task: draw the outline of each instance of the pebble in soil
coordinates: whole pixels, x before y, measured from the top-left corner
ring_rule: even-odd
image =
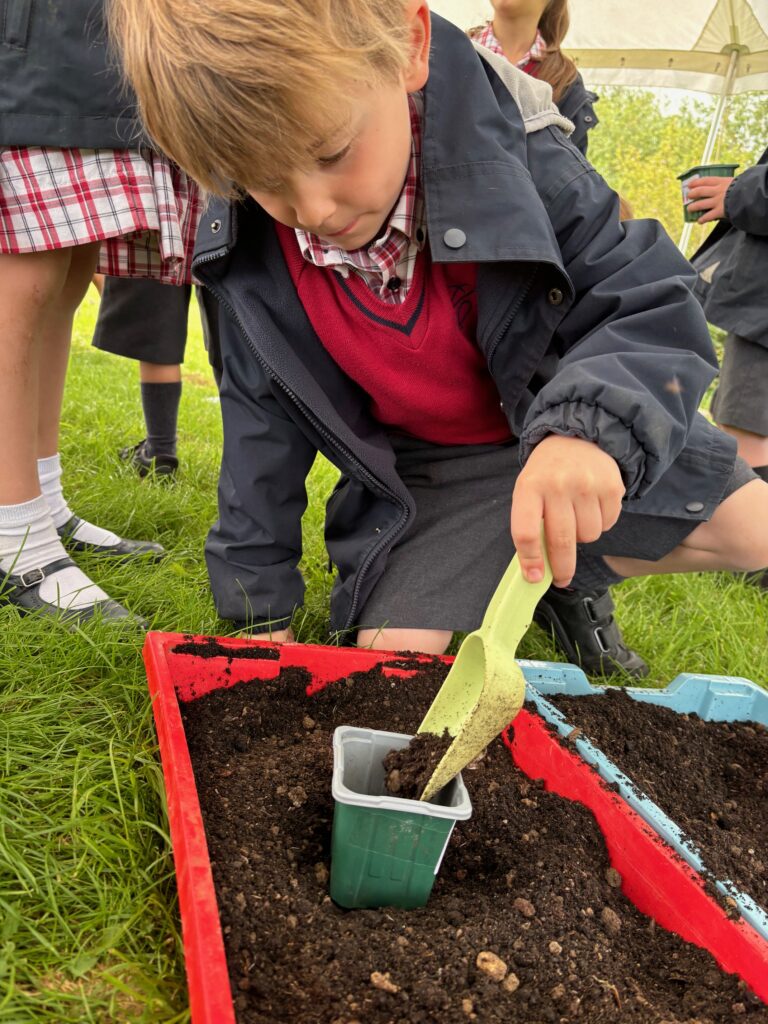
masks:
[[[299,670],[286,670],[278,682],[241,684],[182,706],[198,786],[221,916],[238,1024],[418,1024],[478,1022],[485,1024],[559,1024],[628,1021],[640,1024],[719,1024],[744,1019],[753,1024],[768,1023],[768,1012],[734,976],[723,974],[709,955],[655,926],[624,898],[595,821],[586,809],[547,792],[516,769],[500,740],[463,775],[473,804],[473,818],[457,824],[428,906],[418,909],[340,910],[328,897],[333,727],[344,724],[413,734],[447,671],[437,662],[418,676],[395,683],[374,670],[336,683],[309,700],[304,694],[309,678]]]
[[[684,715],[662,706],[636,701],[622,690],[608,689],[604,696],[551,698],[553,703],[629,777],[680,826],[699,852],[712,877],[731,880],[750,894],[755,901],[768,910],[768,729],[759,723],[737,722],[706,722],[694,714]]]

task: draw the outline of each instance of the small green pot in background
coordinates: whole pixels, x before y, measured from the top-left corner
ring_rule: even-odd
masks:
[[[334,763],[332,791],[335,804],[332,837],[330,895],[338,905],[348,908],[367,908],[395,906],[407,909],[426,905],[456,820],[467,820],[472,814],[470,798],[459,774],[430,802],[398,798],[385,792],[383,759],[390,750],[406,747],[412,738],[408,735],[344,726],[334,731]]]
[[[694,200],[688,200],[688,186],[693,179],[701,177],[734,177],[738,164],[717,163],[695,166],[677,176],[681,183],[685,222],[693,222],[698,221],[705,211],[701,210],[693,211],[688,211],[688,204]]]

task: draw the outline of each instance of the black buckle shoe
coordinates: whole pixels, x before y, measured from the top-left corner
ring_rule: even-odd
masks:
[[[148,629],[149,623],[112,599],[101,600],[77,609],[70,609],[43,600],[40,595],[40,586],[46,578],[61,570],[76,565],[71,559],[64,557],[42,566],[17,574],[0,574],[0,602],[14,605],[21,614],[38,614],[57,618],[68,625],[77,626],[98,618],[107,621]]]
[[[615,607],[609,590],[569,591],[551,587],[539,602],[533,620],[552,635],[557,645],[571,662],[581,666],[586,673],[606,676],[622,674],[642,678],[648,675],[649,667],[639,655],[627,647],[613,615]]]
[[[62,527],[57,528],[57,533],[64,544],[71,550],[76,552],[96,554],[100,556],[126,560],[135,558],[148,557],[155,561],[159,561],[168,554],[161,545],[155,542],[120,539],[118,543],[110,545],[101,545],[75,539],[74,534],[83,520],[74,514]]]
[[[152,476],[169,480],[175,477],[180,461],[174,456],[166,454],[149,455],[148,450],[148,441],[145,437],[135,445],[123,448],[118,452],[120,459],[130,464],[142,478]]]

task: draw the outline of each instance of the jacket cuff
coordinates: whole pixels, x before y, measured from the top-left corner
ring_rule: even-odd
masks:
[[[768,233],[768,173],[765,165],[758,165],[746,170],[735,179],[726,191],[724,198],[724,209],[725,219],[735,228],[746,233],[765,237]]]
[[[564,402],[559,405],[545,408],[524,431],[520,441],[521,461],[525,463],[538,443],[551,434],[567,437],[575,437],[595,443],[616,461],[619,466],[628,498],[642,496],[660,474],[660,468],[652,467],[659,460],[645,449],[632,430],[631,424],[622,421],[602,407],[581,402]]]

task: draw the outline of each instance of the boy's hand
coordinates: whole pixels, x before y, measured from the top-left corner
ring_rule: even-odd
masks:
[[[734,181],[734,177],[699,177],[693,184],[689,184],[687,190],[689,199],[694,200],[687,205],[687,209],[691,211],[708,211],[697,220],[700,225],[725,217],[724,202],[725,194],[730,184]]]
[[[576,568],[576,543],[594,542],[618,520],[625,491],[618,464],[594,443],[576,438],[550,435],[536,446],[517,480],[512,499],[511,527],[512,537],[525,578],[534,584],[543,578],[544,564],[540,542],[540,526],[543,518],[548,553],[555,586],[564,587],[570,584]]]

